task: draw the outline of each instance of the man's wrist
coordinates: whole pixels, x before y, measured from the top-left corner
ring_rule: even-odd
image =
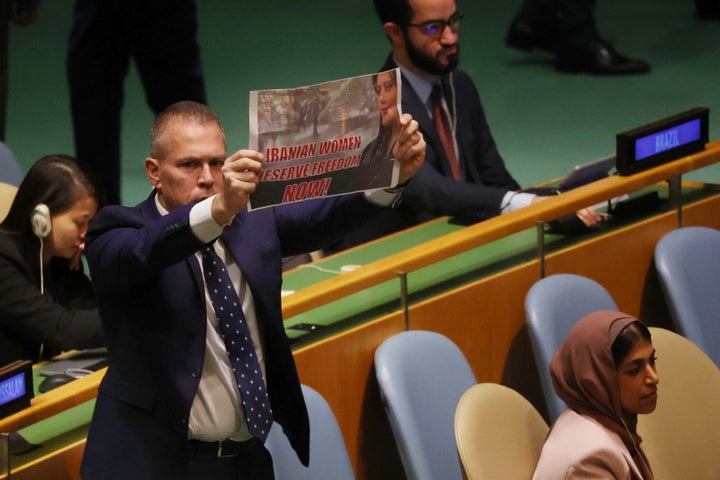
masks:
[[[211,209],[211,214],[213,219],[217,224],[222,226],[229,225],[232,221],[235,215],[228,213],[228,209],[226,207],[222,193],[216,194],[212,200]]]
[[[408,180],[393,187],[382,189],[386,192],[395,194],[397,193],[401,193],[405,187],[409,183],[410,179],[408,179]]]

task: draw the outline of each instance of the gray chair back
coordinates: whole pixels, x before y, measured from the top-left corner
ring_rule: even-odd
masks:
[[[274,423],[264,446],[271,452],[276,480],[354,480],[354,474],[342,434],[334,414],[325,399],[315,390],[303,384],[302,388],[310,421],[310,461],[308,467],[302,465],[279,424]]]
[[[659,277],[676,330],[699,347],[720,367],[720,231],[706,227],[686,227],[669,232],[660,239],[656,246],[654,258]]]
[[[478,381],[461,350],[448,338],[438,333],[426,331],[407,331],[396,335],[384,341],[376,351],[374,362],[381,395],[408,480],[458,480],[462,478],[461,468],[456,449],[454,429],[455,410],[462,395]]]
[[[15,156],[5,143],[0,141],[0,182],[6,183],[15,186],[19,186],[24,176],[24,175]]]
[[[558,274],[543,278],[534,284],[528,292],[525,299],[525,307],[528,329],[548,412],[549,422],[554,422],[566,406],[555,393],[549,371],[549,367],[552,356],[562,343],[573,326],[582,318],[588,314],[600,310],[618,310],[616,304],[605,288],[594,280],[576,274]]]

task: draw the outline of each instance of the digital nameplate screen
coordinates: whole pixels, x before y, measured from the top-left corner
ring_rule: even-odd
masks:
[[[702,107],[689,110],[652,123],[617,135],[617,156],[616,167],[620,175],[629,175],[703,150],[705,145],[708,141],[708,131],[709,109]]]
[[[1,418],[27,407],[30,403],[30,399],[34,396],[32,384],[32,366],[31,362],[18,362],[8,367],[4,368],[0,377],[0,418]]]

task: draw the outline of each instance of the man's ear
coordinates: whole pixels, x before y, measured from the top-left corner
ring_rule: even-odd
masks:
[[[404,44],[404,38],[403,33],[401,27],[397,24],[393,22],[387,22],[382,26],[385,32],[394,47],[399,46]]]
[[[158,188],[160,183],[159,170],[159,160],[150,157],[145,158],[145,167],[146,173],[153,187]]]

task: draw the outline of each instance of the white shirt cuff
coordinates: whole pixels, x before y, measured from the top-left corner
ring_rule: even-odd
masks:
[[[382,189],[376,190],[366,190],[364,193],[366,200],[376,205],[383,207],[388,207],[394,204],[394,203],[400,195],[400,191],[398,192],[388,192]]]
[[[211,197],[199,202],[190,210],[189,217],[189,223],[192,231],[198,239],[206,243],[210,242],[221,235],[225,225],[220,225],[212,218],[211,211],[211,207],[215,196]]]
[[[501,212],[502,214],[510,212],[530,205],[535,196],[534,194],[525,193],[512,191],[508,191],[504,196],[502,202]]]

